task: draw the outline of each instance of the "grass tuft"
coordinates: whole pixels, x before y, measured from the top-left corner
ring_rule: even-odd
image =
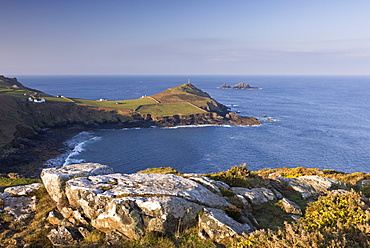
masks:
[[[184,175],[180,172],[176,170],[171,167],[159,167],[157,168],[150,168],[137,172],[140,173],[157,174],[172,174],[181,176]]]

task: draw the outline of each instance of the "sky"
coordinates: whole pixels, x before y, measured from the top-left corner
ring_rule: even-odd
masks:
[[[0,0],[0,74],[7,75],[370,75],[370,0],[186,0]]]

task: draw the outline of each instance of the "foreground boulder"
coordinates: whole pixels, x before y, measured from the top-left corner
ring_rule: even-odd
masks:
[[[139,239],[145,232],[156,231],[163,233],[172,233],[180,228],[182,229],[194,226],[197,222],[197,214],[202,210],[202,206],[219,207],[221,208],[230,205],[226,200],[208,190],[194,181],[171,174],[164,175],[160,174],[110,174],[112,175],[94,176],[73,179],[67,182],[65,192],[69,202],[70,207],[77,209],[81,209],[84,215],[91,220],[92,225],[96,228],[104,232],[116,230],[132,239]]]
[[[114,173],[113,169],[107,166],[93,163],[86,163],[56,168],[43,169],[41,176],[47,190],[51,197],[56,203],[60,213],[54,212],[49,213],[48,219],[49,223],[56,227],[48,236],[54,245],[74,245],[80,239],[87,236],[89,232],[85,227],[90,226],[104,233],[106,242],[114,246],[125,240],[138,240],[149,232],[156,232],[164,234],[175,234],[192,227],[199,227],[199,236],[210,239],[217,243],[225,244],[255,230],[260,225],[252,214],[276,203],[282,208],[284,212],[297,219],[302,215],[302,209],[295,203],[283,196],[278,181],[275,186],[255,188],[231,187],[225,183],[208,178],[198,174],[189,174],[182,176],[170,174],[149,174],[145,173],[125,174]],[[324,194],[331,190],[346,187],[341,183],[331,179],[314,176],[305,176],[296,178],[277,178],[280,182],[286,184],[302,194],[303,198],[307,199]]]
[[[81,164],[76,164],[62,167],[58,168],[51,168],[43,169],[41,174],[41,178],[45,185],[46,189],[50,195],[53,200],[59,205],[66,201],[64,190],[66,182],[72,178],[109,174],[115,173],[113,169],[107,166],[96,163],[85,163]]]
[[[95,228],[107,234],[119,233],[121,239],[140,239],[145,233],[153,231],[165,234],[173,234],[198,225],[202,230],[203,236],[222,242],[232,237],[240,236],[256,229],[249,223],[240,223],[227,216],[224,210],[232,205],[221,194],[219,188],[222,183],[205,178],[197,177],[193,180],[171,174],[148,174],[144,173],[132,174],[118,174],[92,175],[99,171],[106,173],[110,171],[108,167],[96,164],[84,164],[43,170],[42,177],[46,188],[54,201],[58,203],[58,208],[64,218],[73,223],[90,223]],[[56,234],[56,229],[49,236],[54,238],[55,243],[60,240]],[[50,217],[54,223],[62,223],[63,221]],[[206,227],[208,226],[219,226],[221,231]],[[208,187],[205,187],[200,183],[204,183]],[[53,212],[52,217],[56,216]]]

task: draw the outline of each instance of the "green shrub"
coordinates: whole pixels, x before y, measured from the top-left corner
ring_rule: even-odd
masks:
[[[262,187],[268,187],[269,185],[268,181],[260,176],[254,173],[247,169],[247,167],[246,163],[244,163],[239,166],[234,166],[228,170],[227,171],[214,174],[212,174],[204,175],[214,180],[225,182],[227,184],[232,187],[243,187],[247,188]]]
[[[254,210],[253,214],[259,224],[259,228],[269,229],[273,230],[277,230],[280,227],[284,226],[284,222],[292,222],[293,220],[290,215],[291,214],[288,214],[280,207],[278,203],[268,203],[262,207]]]

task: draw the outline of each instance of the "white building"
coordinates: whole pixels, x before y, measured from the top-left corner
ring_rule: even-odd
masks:
[[[39,103],[47,102],[45,100],[45,98],[40,98],[42,99],[35,99],[32,101]]]

